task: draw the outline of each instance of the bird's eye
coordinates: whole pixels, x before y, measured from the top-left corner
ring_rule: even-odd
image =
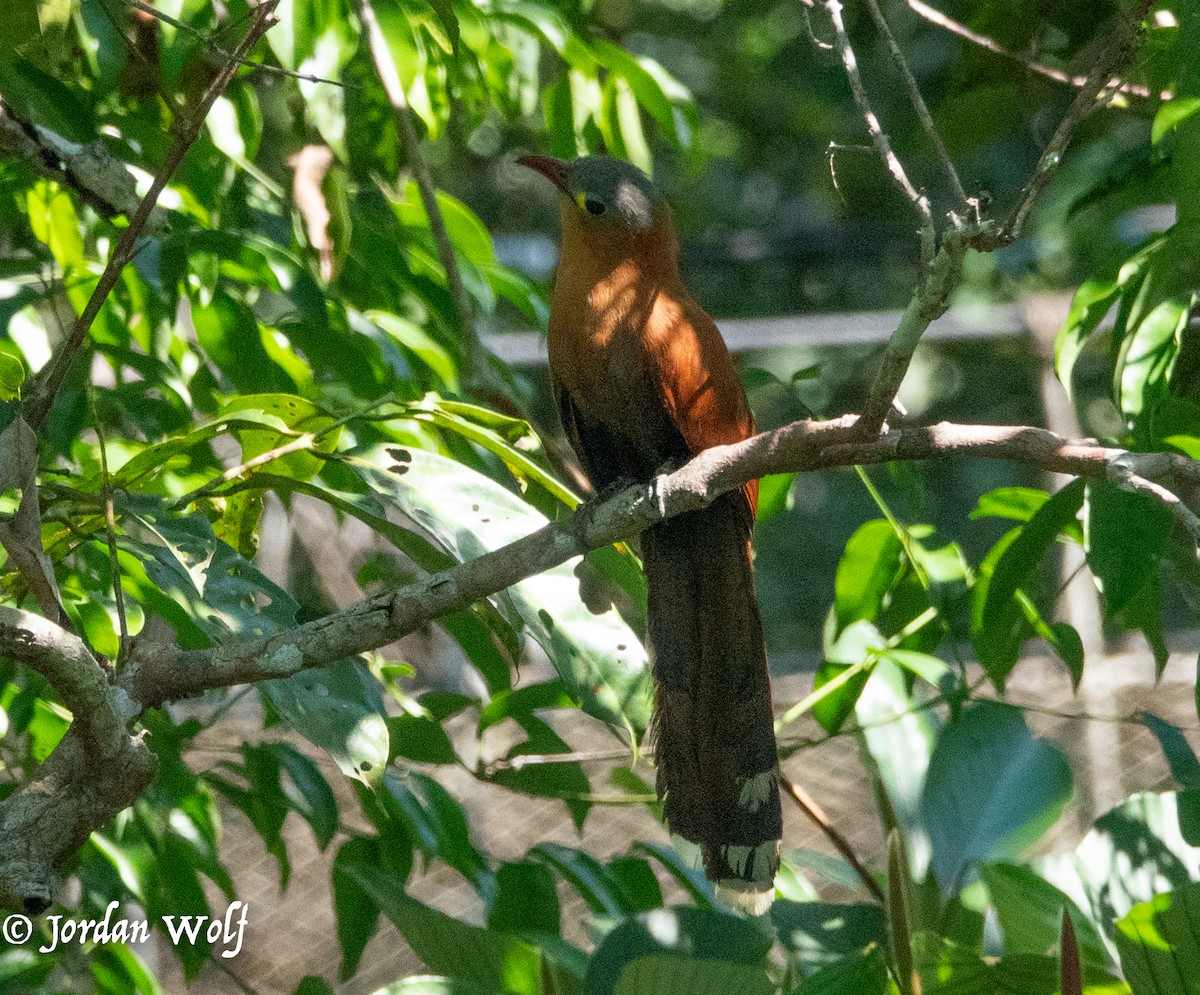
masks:
[[[583,206],[591,215],[602,215],[605,211],[605,206],[603,202],[593,197],[585,195],[583,199]]]

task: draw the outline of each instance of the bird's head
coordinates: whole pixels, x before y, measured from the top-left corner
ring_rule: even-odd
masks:
[[[674,242],[669,210],[664,199],[644,173],[630,163],[605,155],[597,155],[566,162],[540,155],[529,155],[519,159],[519,163],[547,177],[560,191],[564,238],[575,232],[583,234],[590,242],[619,244],[642,240],[640,236],[664,235]]]

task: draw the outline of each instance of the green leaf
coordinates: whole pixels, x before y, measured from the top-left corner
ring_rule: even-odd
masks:
[[[770,919],[785,950],[802,965],[806,973],[886,942],[883,912],[880,906],[866,903],[840,904],[817,902],[798,902],[776,899],[770,910]]]
[[[1185,121],[1200,111],[1200,97],[1191,97],[1181,98],[1177,97],[1162,104],[1155,115],[1151,132],[1151,142],[1156,145],[1168,134]]]
[[[762,523],[792,507],[792,488],[796,475],[792,473],[768,475],[760,479],[756,521]]]
[[[1113,965],[1106,945],[1093,924],[1070,897],[1029,868],[1005,863],[985,863],[980,866],[980,875],[987,888],[1004,934],[1005,954],[1020,953],[1046,954],[1051,952],[1061,937],[1061,917],[1065,909],[1072,918],[1085,979],[1090,982],[1101,983],[1112,980]]]
[[[981,662],[996,685],[1001,687],[1015,663],[1021,640],[1025,615],[1025,609],[1019,596],[1021,586],[1028,583],[1034,570],[1059,534],[1072,530],[1084,497],[1084,480],[1078,479],[1062,489],[1042,505],[1024,526],[1011,532],[1000,541],[984,561],[973,590],[971,636]]]
[[[1178,889],[1200,877],[1200,850],[1188,844],[1180,830],[1181,815],[1199,794],[1190,791],[1136,794],[1100,818],[1075,851],[1075,866],[1080,887],[1087,899],[1094,919],[1105,922],[1126,914],[1136,904],[1149,901],[1166,886]]]
[[[545,764],[533,764],[523,767],[513,764],[498,771],[492,777],[493,781],[510,789],[535,796],[561,799],[566,806],[577,828],[581,830],[591,806],[590,795],[591,785],[580,763],[563,761]],[[527,734],[528,738],[509,749],[504,759],[511,762],[521,757],[571,753],[572,749],[551,727],[547,722],[530,713],[513,715],[518,724]]]
[[[1152,900],[1135,906],[1116,924],[1116,940],[1123,970],[1134,995],[1196,995],[1200,990],[1200,884],[1189,884],[1175,891],[1157,895]]]
[[[1166,758],[1173,777],[1186,789],[1200,789],[1200,762],[1180,728],[1150,712],[1139,712],[1135,717],[1154,734],[1160,745]]]
[[[528,856],[541,861],[553,868],[576,890],[594,914],[615,916],[628,915],[643,911],[643,907],[626,889],[620,879],[594,857],[581,850],[553,843],[545,843],[531,849]]]
[[[702,871],[688,862],[675,847],[662,844],[639,840],[634,842],[633,849],[644,853],[656,859],[663,868],[688,895],[693,903],[699,907],[715,907],[712,883],[708,881]]]
[[[381,847],[379,838],[363,836],[351,836],[338,850],[334,858],[332,870],[333,904],[338,938],[342,953],[341,977],[345,979],[355,973],[366,945],[378,926],[379,908],[366,890],[358,881],[357,874],[362,873],[369,875],[377,873]]]
[[[37,6],[37,0],[14,0],[6,12],[6,16],[0,24],[0,60],[5,61],[13,57],[23,48],[38,39],[40,28]]]
[[[661,887],[649,863],[643,858],[630,855],[619,855],[608,861],[607,869],[612,879],[628,898],[631,906],[637,911],[647,911],[661,907],[664,901]]]
[[[870,681],[856,704],[855,713],[865,748],[864,759],[875,786],[885,827],[896,826],[903,832],[913,878],[920,879],[928,868],[930,845],[922,817],[921,802],[927,771],[940,730],[940,718],[932,709],[914,709],[904,675],[895,662],[885,659],[877,664]]]
[[[627,79],[610,74],[604,84],[602,98],[603,110],[598,119],[602,135],[610,152],[632,163],[649,175],[654,171],[650,150],[643,130],[639,104]]]
[[[627,990],[622,983],[624,973],[630,965],[642,958],[669,957],[673,963],[687,958],[713,972],[721,971],[721,964],[741,967],[736,974],[739,984],[722,991],[769,992],[773,990],[764,974],[765,960],[774,938],[765,922],[708,909],[685,907],[658,909],[624,921],[609,932],[592,957],[586,980],[587,995],[614,995]],[[701,983],[689,969],[684,975],[694,983]],[[761,978],[765,989],[756,979]]]
[[[244,778],[249,787],[243,788],[230,782],[214,771],[207,772],[206,779],[232,804],[245,814],[261,838],[268,853],[275,857],[279,865],[281,890],[286,887],[290,878],[291,866],[282,830],[289,806],[280,786],[280,763],[278,754],[268,744],[253,746],[244,743],[242,747],[242,761],[240,765],[225,761],[222,766],[234,771]]]
[[[390,813],[398,813],[405,824],[410,836],[427,857],[437,857],[458,871],[487,899],[494,885],[493,875],[484,857],[470,841],[469,829],[460,805],[438,781],[423,774],[410,773],[402,777],[389,769],[383,778],[384,808]]]
[[[440,723],[428,716],[406,714],[387,718],[392,759],[402,757],[419,763],[442,764],[458,763],[458,758],[450,739]]]
[[[26,378],[26,370],[20,355],[10,349],[7,343],[0,343],[0,402],[9,402],[20,399],[22,386]]]
[[[418,324],[388,312],[372,310],[365,313],[364,317],[388,334],[435,374],[449,391],[454,392],[460,390],[457,361],[436,338]]]
[[[1154,408],[1151,423],[1151,437],[1155,448],[1172,448],[1194,459],[1200,459],[1200,406],[1172,393],[1161,398]]]
[[[71,714],[66,709],[54,702],[39,698],[34,701],[32,713],[25,730],[29,738],[29,753],[34,762],[41,763],[48,758],[65,735],[71,724]]]
[[[423,400],[409,408],[419,420],[428,419],[440,427],[454,432],[499,456],[524,490],[529,482],[543,487],[554,499],[572,509],[580,504],[579,498],[533,457],[543,454],[541,441],[528,421],[499,414],[482,407],[427,395]]]
[[[1147,495],[1123,490],[1104,479],[1089,480],[1086,487],[1085,526],[1085,548],[1089,566],[1103,595],[1106,616],[1110,617],[1124,610],[1157,571],[1173,523],[1170,511]]]
[[[970,519],[989,517],[1003,518],[1027,523],[1047,501],[1050,495],[1044,490],[1022,487],[1000,487],[981,495],[976,506],[969,515]]]
[[[844,628],[858,620],[875,621],[887,594],[898,579],[903,551],[902,545],[890,523],[884,519],[875,519],[862,524],[849,539],[838,565],[835,580],[835,604],[839,629]]]
[[[347,868],[347,872],[401,932],[419,958],[433,971],[456,976],[486,989],[522,995],[542,995],[543,956],[537,949],[514,937],[492,930],[466,924],[418,902],[405,894],[401,882],[390,875],[353,865]]]
[[[788,710],[778,723],[779,728],[793,721],[810,708],[815,719],[829,732],[836,732],[851,714],[877,660],[886,643],[876,627],[868,621],[855,621],[830,642],[829,637],[833,630],[833,616],[831,612],[824,631],[826,660],[814,677],[814,689],[811,694]]]
[[[613,608],[594,616],[580,599],[575,559],[512,586],[497,599],[519,619],[548,654],[564,684],[589,713],[607,722],[625,724],[636,730],[645,729],[650,713],[649,675],[643,645]],[[453,559],[464,562],[538,530],[547,523],[542,515],[490,479],[451,459],[422,450],[391,445],[375,447],[344,460],[374,491],[421,525]]]
[[[23,119],[33,121],[74,142],[87,143],[96,139],[96,123],[91,110],[61,79],[45,71],[23,56],[0,58],[0,91]]]
[[[727,995],[731,992],[737,992],[741,995],[772,995],[777,990],[764,971],[722,961],[694,959],[667,955],[651,955],[635,959],[623,967],[612,995]]]
[[[84,246],[80,223],[70,196],[55,183],[47,180],[40,180],[30,189],[27,200],[30,226],[36,238],[48,247],[68,278],[82,274],[85,264]]]
[[[538,934],[560,935],[561,915],[554,874],[543,863],[527,860],[501,864],[496,875],[496,888],[488,911],[487,924],[491,929],[516,935],[532,936]]]
[[[294,786],[294,791],[284,785],[284,791],[291,805],[310,825],[321,849],[325,850],[339,829],[339,814],[337,802],[331,788],[312,759],[286,744],[275,744],[274,748],[278,754],[281,765]]]
[[[898,990],[890,977],[887,966],[879,948],[867,952],[840,959],[818,970],[805,981],[799,991],[798,995],[882,995],[894,995]]]
[[[989,995],[1056,995],[1059,990],[1059,974],[1057,957],[1014,954],[997,961],[991,958],[986,960],[973,950],[967,949],[931,933],[920,933],[913,939],[924,995],[965,995],[985,992]]]
[[[476,265],[490,264],[496,261],[491,239],[486,227],[467,205],[446,193],[438,192],[436,196],[438,207],[453,246],[466,260]],[[393,201],[393,207],[400,222],[407,227],[428,231],[429,221],[416,182],[410,181]]]
[[[937,657],[927,654],[908,650],[894,649],[882,653],[882,658],[893,662],[904,669],[909,671],[939,690],[947,689],[953,685],[956,679],[954,672],[946,662]]]
[[[389,753],[389,735],[378,685],[360,661],[344,661],[324,668],[309,668],[291,676],[261,683],[261,690],[281,717],[297,732],[329,754],[346,775],[368,784],[376,782],[386,769]]]
[[[237,415],[239,426],[233,431],[242,447],[243,463],[257,458],[285,444],[298,442],[301,435],[310,434],[316,436],[305,448],[317,452],[332,453],[336,448],[340,432],[330,429],[335,420],[320,407],[301,397],[285,394],[258,394],[235,397],[224,403],[216,420]],[[305,480],[315,476],[323,466],[323,461],[302,449],[273,459],[261,466],[264,471]],[[264,429],[241,427],[245,419],[264,422]]]
[[[1056,338],[1054,350],[1054,360],[1056,373],[1069,398],[1073,396],[1073,370],[1080,354],[1090,338],[1121,293],[1124,281],[1120,279],[1112,281],[1090,280],[1083,283],[1075,294],[1066,319]]]
[[[214,640],[227,638],[231,634],[260,635],[292,626],[298,606],[286,591],[274,584],[251,563],[215,536],[208,519],[198,513],[182,516],[169,510],[162,498],[122,490],[114,493],[114,504],[124,532],[117,537],[120,547],[136,556],[158,597],[166,596],[185,613],[196,628]]]
[[[1019,709],[982,701],[965,710],[944,729],[931,758],[921,801],[922,816],[932,844],[932,867],[945,895],[957,894],[977,861],[1015,858],[1059,817],[1072,792],[1071,772],[1066,759],[1053,743],[1032,736]]]
[[[106,943],[92,948],[88,953],[88,964],[101,992],[110,992],[115,995],[133,992],[143,995],[164,995],[164,991],[144,961],[129,947],[121,943]],[[3,981],[3,969],[0,967],[0,981]]]
[[[1166,392],[1168,375],[1178,352],[1180,336],[1190,317],[1193,302],[1188,297],[1174,297],[1157,304],[1133,329],[1123,340],[1115,370],[1116,402],[1119,409],[1130,419],[1135,419]]]

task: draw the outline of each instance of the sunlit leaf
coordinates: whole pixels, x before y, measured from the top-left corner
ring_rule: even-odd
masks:
[[[644,728],[649,718],[648,676],[642,644],[613,609],[595,616],[580,601],[575,559],[516,584],[501,596],[550,656],[560,677],[585,708],[604,720]],[[428,451],[392,446],[380,446],[344,460],[377,494],[393,503],[423,527],[455,560],[466,561],[544,527],[547,520],[510,492],[467,467]]]
[[[1200,990],[1200,885],[1190,884],[1173,891],[1157,895],[1149,901],[1134,906],[1116,925],[1116,940],[1123,970],[1134,995],[1192,995]]]
[[[389,753],[389,736],[378,685],[358,661],[347,661],[322,668],[309,668],[292,676],[262,683],[261,690],[279,714],[298,732],[330,755],[346,775],[370,785],[381,777],[387,765]]]

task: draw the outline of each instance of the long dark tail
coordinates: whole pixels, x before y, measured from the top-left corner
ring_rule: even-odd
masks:
[[[753,585],[749,543],[752,524],[749,506],[743,491],[725,494],[707,508],[666,520],[643,533],[642,548],[648,587],[648,630],[656,685],[655,744],[659,791],[670,830],[701,846],[708,878],[735,891],[769,894],[778,865],[782,824],[770,685],[760,615]]]

